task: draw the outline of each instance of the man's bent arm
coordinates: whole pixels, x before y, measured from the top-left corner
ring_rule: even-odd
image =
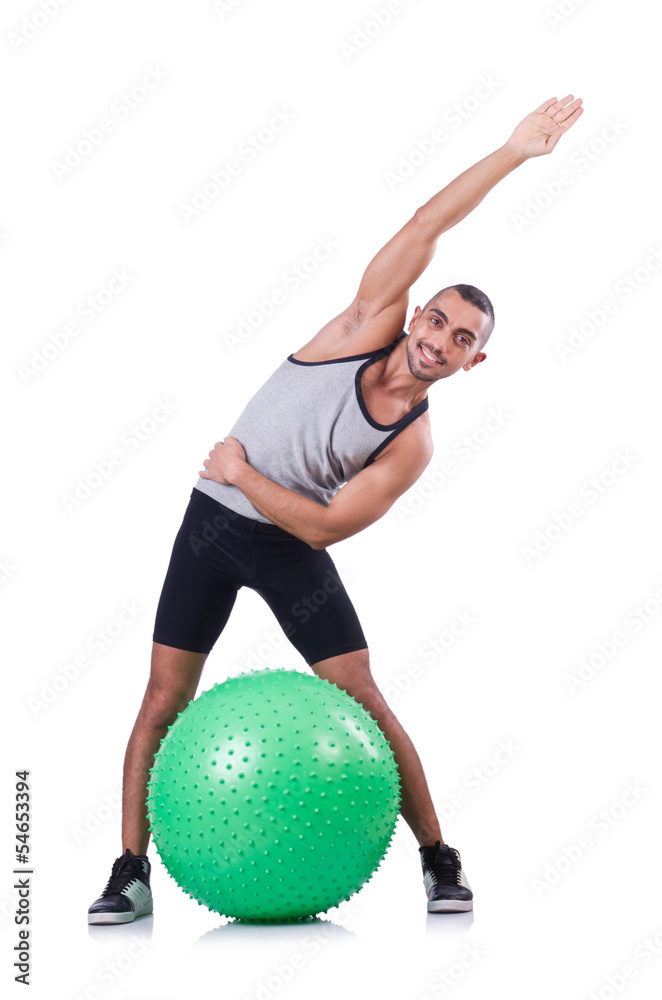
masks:
[[[245,462],[240,473],[233,478],[233,483],[261,514],[280,527],[316,548],[322,548],[320,541],[322,536],[324,516],[327,508],[323,505],[270,480]]]
[[[432,443],[426,441],[414,447],[400,448],[398,455],[387,451],[340,488],[327,506],[316,502],[270,480],[234,454],[231,458],[225,454],[225,445],[217,445],[200,473],[202,477],[236,485],[259,512],[280,527],[306,542],[314,549],[320,549],[355,534],[383,516],[399,496],[414,484],[426,467],[432,454]],[[233,438],[226,438],[226,442],[234,442]]]

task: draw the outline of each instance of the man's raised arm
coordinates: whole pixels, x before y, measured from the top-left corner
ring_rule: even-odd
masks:
[[[350,311],[362,321],[379,313],[405,295],[433,258],[439,236],[459,222],[475,208],[498,182],[527,159],[551,152],[564,132],[572,126],[582,113],[581,98],[573,99],[572,93],[558,101],[554,98],[547,100],[520,122],[505,144],[466,170],[419,208],[408,222],[372,259],[365,272]]]

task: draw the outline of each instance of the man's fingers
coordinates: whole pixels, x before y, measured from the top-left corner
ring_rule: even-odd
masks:
[[[557,101],[555,97],[545,101],[537,108],[536,108],[534,113],[543,113],[547,111],[549,107]]]
[[[577,98],[557,113],[555,117],[558,118],[557,124],[561,124],[566,120],[581,106],[582,98]]]
[[[569,94],[559,100],[552,98],[545,101],[536,109],[534,113],[544,113],[551,117],[555,116],[561,110],[569,110],[565,107],[571,100],[576,107],[577,101],[581,102],[581,97],[573,102],[573,94]],[[567,107],[571,108],[572,104]]]
[[[557,128],[552,132],[548,138],[545,149],[545,154],[552,151],[562,136],[574,123],[583,112],[583,108],[579,107],[573,112],[567,120],[562,123],[558,123]]]
[[[566,129],[570,127],[578,118],[583,112],[583,107],[578,106],[566,119],[558,123],[562,128]]]

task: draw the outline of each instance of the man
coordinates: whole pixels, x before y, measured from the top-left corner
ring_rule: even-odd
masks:
[[[124,767],[122,841],[124,854],[116,859],[104,893],[87,911],[90,923],[121,923],[152,911],[146,801],[149,772],[162,737],[195,694],[205,659],[225,626],[240,586],[249,586],[267,601],[289,639],[315,673],[345,689],[371,713],[391,744],[401,777],[401,813],[418,840],[429,912],[470,911],[473,898],[458,851],[444,843],[418,753],[373,681],[365,635],[326,547],[359,532],[380,518],[421,475],[433,454],[427,395],[431,384],[482,362],[495,319],[488,296],[471,285],[457,285],[438,291],[422,310],[418,305],[404,333],[409,290],[432,260],[439,236],[470,213],[496,183],[529,158],[549,153],[582,113],[582,99],[571,96],[547,100],[521,121],[505,144],[464,172],[428,201],[375,256],[364,273],[354,301],[294,354],[288,356],[248,403],[226,439],[216,444],[199,475],[175,543],[157,610],[150,678],[127,749]]]

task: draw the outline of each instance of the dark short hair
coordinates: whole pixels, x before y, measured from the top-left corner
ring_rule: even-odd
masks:
[[[460,283],[444,287],[433,296],[426,304],[423,311],[427,310],[436,300],[443,293],[450,290],[457,291],[462,298],[473,305],[489,317],[490,323],[488,330],[482,341],[481,347],[483,347],[489,338],[494,328],[495,320],[493,305],[488,297],[483,291],[472,285]]]

